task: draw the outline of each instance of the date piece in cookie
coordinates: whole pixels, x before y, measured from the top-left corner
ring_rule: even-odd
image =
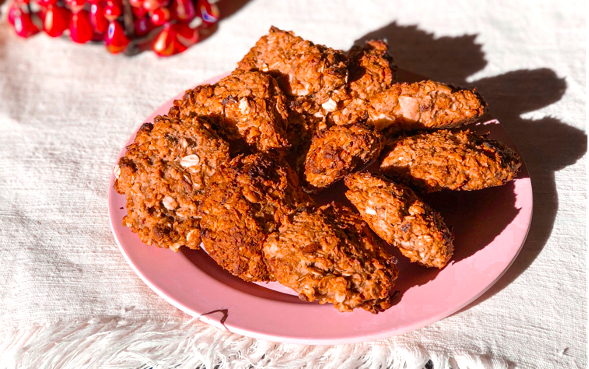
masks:
[[[440,83],[432,81],[422,81],[414,83],[401,83],[395,84],[383,92],[371,96],[368,102],[368,123],[374,126],[379,130],[387,129],[393,132],[405,130],[450,128],[472,123],[485,112],[486,105],[480,96],[473,90],[462,90]]]
[[[128,213],[123,219],[123,224],[139,235],[144,243],[177,251],[182,245],[198,250],[200,242],[200,231],[197,207],[211,176],[222,163],[229,161],[229,146],[207,123],[196,118],[182,120],[159,116],[154,119],[154,124],[145,123],[138,132],[133,143],[127,147],[127,152],[119,161],[115,169],[115,188],[118,193],[126,195]]]
[[[318,45],[294,35],[294,33],[284,31],[272,26],[268,34],[260,38],[255,45],[238,64],[238,68],[245,70],[258,70],[272,74],[278,81],[285,94],[292,96],[305,96],[311,98],[319,105],[326,104],[327,109],[335,108],[337,102],[345,98],[348,74],[346,57],[342,51],[332,49],[322,45]]]
[[[314,201],[301,189],[298,178],[292,169],[279,156],[259,153],[247,156],[241,155],[237,156],[215,173],[211,180],[199,209],[201,217],[201,231],[204,248],[213,259],[226,270],[246,281],[268,281],[274,279],[267,269],[262,254],[262,245],[268,234],[277,230],[280,223],[280,219],[300,206],[310,206]]]
[[[286,149],[290,147],[286,134],[288,122],[288,114],[285,97],[274,78],[267,74],[261,72],[236,70],[230,75],[222,79],[214,85],[202,85],[187,91],[183,99],[175,101],[168,115],[183,118],[193,116],[206,117],[221,136],[230,141],[242,139],[250,146],[259,151],[266,152],[272,149]]]
[[[328,129],[317,132],[312,141],[305,160],[305,176],[308,183],[317,188],[325,188],[361,166],[377,158],[383,147],[383,141],[380,133],[362,124],[356,124],[349,126],[333,126]]]
[[[422,133],[412,136],[398,138],[390,144],[392,148],[383,159],[380,168],[385,175],[426,192],[433,192],[445,189],[450,190],[478,190],[490,187],[500,186],[516,178],[521,162],[519,155],[512,149],[497,141],[467,131],[463,131],[454,133],[446,129],[434,132]]]
[[[391,306],[391,301],[394,294],[393,287],[398,274],[395,259],[384,250],[382,243],[359,216],[344,206],[334,203],[321,207],[318,211],[302,210],[292,214],[283,222],[278,231],[268,237],[263,247],[263,251],[268,267],[278,282],[296,291],[303,301],[318,301],[322,304],[331,302],[338,311],[351,311],[356,308],[362,308],[373,313],[384,311]]]
[[[355,173],[346,177],[345,183],[349,190],[344,194],[359,211],[362,217],[379,236],[391,245],[398,247],[402,254],[407,257],[413,262],[417,262],[428,267],[443,268],[450,259],[453,253],[453,235],[444,222],[441,215],[432,209],[414,194],[411,189],[403,185],[394,183],[383,177],[367,173]]]

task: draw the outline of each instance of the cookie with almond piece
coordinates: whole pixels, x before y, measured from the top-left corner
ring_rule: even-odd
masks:
[[[414,83],[398,83],[385,90],[370,97],[366,107],[368,114],[367,122],[379,130],[385,130],[393,132],[421,129],[435,129],[459,127],[473,122],[486,111],[486,104],[476,90],[460,89],[441,83],[427,80]]]
[[[347,52],[349,77],[348,80],[348,96],[330,111],[327,117],[330,123],[341,125],[350,124],[356,122],[365,122],[368,118],[368,101],[371,97],[384,91],[391,87],[393,83],[396,68],[393,64],[392,58],[388,52],[388,46],[386,42],[382,40],[371,40],[360,46],[354,46]]]
[[[343,99],[346,95],[346,90],[348,75],[346,55],[341,51],[315,44],[296,35],[292,32],[284,31],[272,26],[267,35],[260,38],[255,45],[238,64],[238,68],[244,70],[257,70],[269,73],[277,79],[281,88],[287,95],[312,98],[318,105],[327,104],[328,107]]]
[[[380,133],[363,124],[355,124],[348,126],[334,126],[317,132],[313,138],[305,160],[305,176],[308,184],[318,189],[325,188],[357,169],[377,158],[383,147],[383,138]]]
[[[382,40],[370,40],[362,46],[355,46],[350,49],[347,54],[349,61],[348,67],[349,73],[349,88],[351,96],[366,99],[389,88],[393,84],[396,67],[394,66],[392,57],[388,52],[388,44]]]

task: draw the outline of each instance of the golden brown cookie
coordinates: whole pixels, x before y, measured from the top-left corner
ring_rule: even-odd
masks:
[[[472,90],[459,89],[441,83],[428,80],[414,83],[402,83],[394,84],[389,88],[369,98],[367,107],[368,115],[368,123],[374,126],[379,130],[388,130],[394,132],[406,130],[450,128],[472,123],[485,112],[486,105],[479,94]]]
[[[521,163],[519,156],[516,152],[499,142],[467,131],[463,131],[454,133],[447,130],[442,130],[434,132],[422,133],[411,136],[398,138],[391,143],[392,148],[386,155],[381,164],[381,171],[386,175],[426,192],[433,192],[445,189],[450,190],[477,190],[502,185],[512,180],[517,176]]]
[[[272,74],[278,81],[283,91],[290,96],[310,97],[320,105],[326,104],[327,108],[344,98],[348,74],[345,54],[341,51],[332,49],[322,45],[318,45],[294,35],[294,33],[284,31],[272,26],[268,34],[259,39],[256,44],[238,64],[238,68],[244,70],[258,70]]]
[[[305,160],[305,175],[307,183],[317,188],[325,188],[360,167],[377,158],[383,147],[382,135],[376,131],[362,124],[356,124],[349,126],[333,126],[325,130],[318,131],[312,141]]]
[[[318,211],[301,210],[289,216],[280,227],[278,231],[268,237],[263,247],[264,256],[271,272],[280,283],[296,291],[302,300],[333,304],[340,311],[351,311],[356,308],[362,308],[373,313],[377,313],[391,307],[391,301],[394,294],[393,287],[398,273],[394,258],[383,249],[382,242],[373,233],[359,216],[344,206],[333,203],[322,207]]]
[[[359,211],[362,217],[377,234],[388,243],[399,248],[402,254],[407,257],[413,262],[417,262],[425,266],[441,268],[445,266],[453,254],[453,235],[444,222],[442,216],[418,198],[412,190],[406,186],[394,183],[380,176],[365,172],[352,174],[346,177],[345,182],[348,189],[345,195]]]
[[[247,281],[265,281],[274,279],[267,269],[262,254],[262,245],[267,235],[277,230],[282,218],[300,206],[310,206],[314,201],[301,189],[296,174],[279,156],[259,153],[247,156],[239,155],[228,164],[219,169],[211,179],[199,208],[201,219],[201,233],[205,250],[218,264],[231,273]]]
[[[123,224],[138,234],[144,243],[177,251],[182,245],[197,250],[200,243],[200,231],[197,207],[211,176],[221,164],[229,161],[229,145],[217,135],[207,123],[196,118],[182,120],[159,116],[154,119],[154,124],[145,123],[138,132],[133,143],[127,147],[127,151],[115,168],[115,188],[118,193],[126,195],[128,213],[123,219]]]
[[[392,58],[388,53],[388,46],[386,42],[381,40],[372,40],[367,42],[362,46],[353,46],[348,53],[349,85],[350,95],[355,98],[366,99],[389,88],[393,84],[395,67],[394,67]]]
[[[273,149],[284,150],[290,147],[287,137],[288,115],[286,104],[286,98],[278,86],[277,82],[269,75],[261,72],[236,70],[230,75],[222,79],[214,85],[202,85],[187,91],[183,99],[175,101],[170,111],[170,116],[183,118],[193,116],[197,116],[207,119],[222,137],[230,141],[242,139],[251,147],[262,152],[266,152]]]

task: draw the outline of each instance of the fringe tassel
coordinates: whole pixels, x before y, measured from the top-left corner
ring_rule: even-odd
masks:
[[[181,322],[155,321],[132,322],[118,317],[112,317],[79,322],[59,322],[49,325],[9,330],[0,333],[0,369],[36,368],[43,369],[55,368],[66,369],[92,368],[183,369],[233,369],[270,368],[293,369],[297,368],[358,369],[508,369],[507,364],[499,360],[465,354],[455,354],[432,352],[420,346],[397,345],[393,339],[380,341],[374,344],[358,344],[327,346],[311,346],[275,343],[241,336],[218,330],[204,323],[194,320]]]

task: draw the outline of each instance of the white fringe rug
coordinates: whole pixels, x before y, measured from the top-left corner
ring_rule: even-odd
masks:
[[[385,369],[507,369],[509,365],[499,360],[466,354],[430,352],[419,346],[397,345],[393,339],[378,341],[368,344],[359,344],[324,346],[310,346],[276,343],[249,338],[217,330],[209,325],[196,321],[175,322],[157,321],[132,322],[113,317],[76,322],[60,322],[51,325],[0,332],[0,369],[33,368],[58,368],[71,369],[88,368],[185,369],[266,368]]]

